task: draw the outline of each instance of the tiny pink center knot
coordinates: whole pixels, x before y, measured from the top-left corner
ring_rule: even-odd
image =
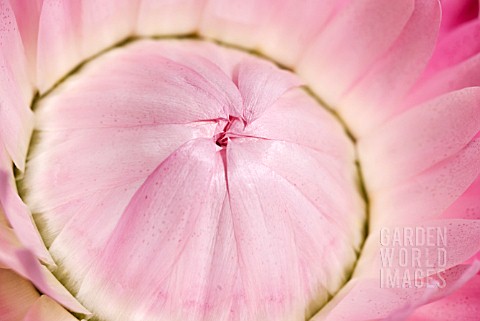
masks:
[[[242,136],[237,130],[244,128],[244,121],[237,117],[233,116],[229,116],[229,120],[221,120],[218,124],[219,128],[217,132],[214,137],[216,144],[220,147],[225,148],[231,138]]]

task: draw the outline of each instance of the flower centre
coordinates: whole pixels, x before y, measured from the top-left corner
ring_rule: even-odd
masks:
[[[244,121],[236,117],[229,116],[228,120],[219,120],[218,122],[217,129],[219,132],[215,134],[214,138],[217,146],[224,148],[227,146],[229,140],[238,137],[242,137],[241,132],[245,126]]]
[[[141,41],[109,52],[91,62],[38,102],[35,111],[37,125],[23,180],[19,186],[53,258],[59,264],[55,274],[78,299],[100,320],[193,320],[302,320],[312,315],[343,285],[354,265],[362,242],[365,217],[364,203],[359,192],[353,145],[338,122],[301,88],[301,81],[293,74],[257,57],[206,42],[187,40],[177,41]]]

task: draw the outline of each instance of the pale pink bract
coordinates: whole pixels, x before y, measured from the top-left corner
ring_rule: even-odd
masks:
[[[201,321],[394,320],[421,321],[480,320],[480,22],[478,0],[191,0],[169,1],[143,0],[0,0],[0,321],[83,320]],[[403,264],[400,255],[389,258],[394,261],[385,269],[385,243],[395,238],[388,231],[446,231],[433,245],[426,241],[413,247],[423,254],[419,270]],[[382,275],[388,269],[421,281],[419,286],[384,287]],[[399,253],[413,246],[396,240],[387,247]],[[438,268],[442,270],[440,278],[425,278]]]

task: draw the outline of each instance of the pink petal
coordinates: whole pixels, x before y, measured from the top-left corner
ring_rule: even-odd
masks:
[[[441,14],[438,1],[430,1],[416,0],[413,14],[398,38],[385,55],[376,61],[362,78],[357,80],[349,90],[345,97],[338,103],[340,115],[349,125],[350,130],[359,137],[376,127],[395,114],[406,108],[400,103],[423,71],[435,47]]]
[[[449,296],[442,299],[418,308],[406,321],[448,321],[452,320],[467,321],[477,321],[480,314],[480,275],[477,274],[461,288]]]
[[[459,266],[448,270],[443,274],[447,285],[444,289],[429,289],[412,287],[408,288],[381,288],[379,285],[379,280],[374,278],[364,279],[353,278],[319,313],[312,321],[341,321],[345,320],[354,321],[371,321],[375,320],[394,321],[405,320],[402,317],[396,318],[395,314],[402,312],[410,306],[414,306],[419,302],[424,302],[429,300],[433,297],[441,297],[447,295],[456,290],[464,284],[466,280],[472,277],[472,271],[469,267],[463,266]]]
[[[219,47],[208,43],[194,42],[170,41],[146,43],[137,47],[149,52],[155,51],[159,53],[164,57],[178,63],[180,68],[186,67],[194,73],[190,79],[187,71],[185,75],[185,81],[191,82],[190,86],[200,86],[204,87],[204,94],[215,98],[222,107],[226,115],[240,117],[242,113],[242,98],[236,84],[232,82],[232,78],[237,77],[238,67],[238,61],[245,60],[245,55],[239,51],[229,50],[219,50]],[[269,64],[263,61],[258,67],[268,68]],[[282,74],[287,79],[292,75]],[[207,110],[208,106],[203,107]]]
[[[4,152],[0,156],[0,205],[9,223],[13,228],[17,234],[21,242],[30,248],[39,259],[50,265],[54,265],[54,263],[44,244],[32,219],[31,213],[29,209],[18,195],[11,165]]]
[[[101,72],[92,64],[86,71],[90,77],[86,77],[88,81],[77,79],[74,89],[67,94],[48,98],[50,106],[44,109],[40,107],[38,117],[40,126],[51,128],[87,128],[155,125],[169,123],[184,123],[215,119],[220,117],[228,118],[227,112],[240,107],[233,107],[241,102],[238,92],[232,93],[235,87],[231,81],[222,86],[220,82],[213,83],[210,79],[216,79],[221,72],[220,68],[213,65],[206,69],[204,61],[196,65],[204,67],[189,68],[188,63],[183,63],[182,58],[185,54],[176,56],[181,62],[169,59],[158,53],[154,42],[146,41],[135,45],[139,53],[120,56],[120,61],[112,60],[116,53],[106,56]],[[203,58],[190,55],[191,60]],[[139,106],[132,110],[132,105]],[[102,75],[108,73],[108,77]],[[88,93],[87,99],[84,93]]]
[[[283,71],[272,65],[250,61],[246,61],[238,65],[235,76],[235,80],[243,99],[243,118],[248,124],[260,117],[263,113],[275,103],[284,93],[293,88],[302,85],[299,79],[289,72]]]
[[[147,316],[153,314],[167,318],[184,312],[183,320],[209,312],[203,301],[213,283],[205,280],[209,272],[219,215],[226,193],[224,177],[223,162],[212,140],[197,139],[183,145],[161,164],[147,179],[131,200],[110,237],[105,249],[100,255],[82,284],[78,296],[90,306],[103,313],[102,317],[117,319],[121,316],[125,318],[133,318],[132,309],[143,311]],[[119,303],[116,309],[108,309],[104,305],[105,300]],[[132,263],[127,270],[120,268],[126,260]],[[142,298],[141,309],[133,298]],[[128,294],[122,291],[121,287],[130,289]],[[176,287],[171,287],[175,278]],[[152,226],[152,220],[158,223]],[[195,274],[191,269],[195,265]],[[118,293],[113,298],[111,293]]]
[[[399,309],[393,312],[387,319],[389,321],[402,321],[407,319],[416,309],[436,300],[445,298],[450,296],[452,292],[456,291],[472,279],[478,272],[480,268],[480,260],[471,265],[459,265],[446,271],[443,276],[444,284],[448,283],[448,287],[444,291],[433,288],[427,290],[420,300],[409,302]]]
[[[257,137],[288,142],[308,147],[341,160],[345,160],[352,159],[354,154],[353,148],[347,138],[340,139],[344,133],[344,129],[329,112],[323,108],[319,108],[318,102],[304,92],[303,89],[293,89],[278,99],[269,109],[264,112],[262,116],[250,124],[245,129],[244,134]],[[338,137],[338,139],[332,139],[332,137]],[[303,108],[296,108],[301,105]]]
[[[337,159],[333,160],[329,155],[290,143],[252,138],[242,138],[231,141],[227,148],[227,169],[230,199],[234,218],[240,220],[236,225],[251,237],[267,234],[259,230],[254,234],[254,230],[264,228],[261,219],[250,216],[256,213],[264,213],[264,220],[271,220],[274,213],[286,213],[285,221],[291,220],[293,233],[298,247],[294,252],[305,255],[311,255],[309,261],[315,261],[319,256],[329,263],[346,261],[335,257],[339,255],[348,257],[353,242],[353,247],[359,244],[359,232],[363,223],[361,200],[356,198],[354,188],[354,177],[353,166],[345,162],[340,166]],[[325,239],[314,241],[315,235],[322,235],[336,244],[335,248],[344,248],[336,252],[326,253],[324,249]],[[329,274],[330,266],[321,264],[321,270],[312,273]],[[299,215],[290,216],[294,213],[303,213]],[[310,285],[319,281],[311,280]],[[334,235],[330,235],[329,231],[335,231]],[[286,248],[286,244],[276,248]],[[259,252],[259,256],[267,254]],[[289,238],[286,234],[282,239]],[[351,215],[358,212],[358,216]],[[342,199],[341,203],[336,201]]]
[[[148,175],[176,149],[187,141],[200,137],[213,136],[216,123],[208,124],[195,123],[190,126],[174,125],[149,126],[123,129],[110,128],[87,130],[65,131],[61,134],[54,132],[45,133],[45,139],[49,139],[60,148],[34,155],[30,158],[28,170],[32,170],[32,175],[22,183],[30,189],[39,193],[27,193],[25,197],[36,213],[36,220],[49,229],[43,232],[47,236],[46,241],[61,270],[67,267],[75,270],[76,279],[85,273],[84,267],[90,265],[86,262],[94,261],[96,256],[91,253],[101,252],[106,238],[119,220],[119,216],[136,190]],[[41,170],[52,162],[56,164],[55,180],[50,179],[53,173]],[[99,211],[112,214],[98,216]],[[105,233],[98,233],[96,228],[100,229]],[[91,146],[91,141],[95,141],[95,147]],[[72,246],[78,250],[72,251]]]
[[[43,0],[10,0],[10,3],[14,12],[25,50],[30,78],[32,83],[35,83],[36,79],[36,70],[38,27],[41,9],[43,4]]]
[[[362,162],[362,169],[366,178],[369,191],[374,192],[384,187],[394,186],[415,176],[457,153],[470,143],[480,130],[480,88],[468,88],[459,91],[450,93],[411,109],[379,127],[360,139],[358,143],[359,154]]]
[[[31,306],[39,296],[39,295],[31,283],[17,275],[11,270],[0,268],[0,319],[3,321],[15,321],[22,320]]]
[[[164,57],[186,66],[201,73],[205,72],[210,76],[205,78],[215,87],[222,86],[225,93],[217,93],[221,97],[227,93],[229,95],[238,95],[238,88],[233,84],[236,93],[232,93],[231,81],[235,73],[237,64],[248,57],[243,51],[228,48],[220,46],[212,42],[198,41],[166,40],[162,41],[143,41],[149,45],[136,44],[143,53],[153,49],[159,52]],[[224,75],[218,72],[223,71]],[[224,77],[227,75],[228,81]]]
[[[11,85],[19,86],[17,90],[19,95],[16,98],[23,102],[29,103],[33,93],[32,89],[29,83],[26,65],[26,58],[20,32],[16,20],[14,12],[8,0],[0,0],[0,11],[2,15],[0,34],[0,46],[2,74],[2,88],[6,87],[8,82],[15,83]]]
[[[391,288],[380,288],[378,279],[361,279],[353,278],[333,298],[316,316],[311,319],[311,321],[368,321],[385,320],[386,317],[397,308],[401,307],[410,301],[414,301],[422,298],[423,290],[419,290],[415,288],[403,288],[399,289]]]
[[[380,277],[379,268],[385,267],[398,270],[402,276],[407,270],[414,276],[415,271],[421,271],[425,275],[433,274],[437,271],[442,271],[450,269],[469,260],[480,251],[480,220],[454,219],[441,219],[425,220],[419,219],[397,224],[392,221],[385,222],[381,225],[373,227],[363,251],[356,274],[362,277]],[[402,264],[400,248],[408,248],[408,244],[405,239],[398,243],[393,240],[394,234],[397,230],[401,232],[405,229],[415,229],[427,236],[436,232],[442,233],[443,241],[439,241],[434,238],[433,243],[429,240],[422,243],[414,237],[411,245],[421,253],[417,261],[412,260],[406,264]],[[382,257],[381,247],[388,247],[393,250],[391,258],[387,261]],[[382,230],[384,234],[389,233],[390,241],[381,240]],[[452,285],[447,284],[445,290]],[[436,250],[442,247],[442,251]],[[385,279],[383,285],[386,285]],[[477,267],[480,267],[480,262]]]
[[[32,253],[27,249],[21,246],[10,228],[4,226],[0,226],[0,264],[11,269],[26,279],[30,280],[37,289],[73,311],[83,314],[90,314],[63,286],[51,273],[45,266],[41,265]]]
[[[200,35],[246,48],[251,48],[258,47],[263,38],[262,32],[266,23],[278,6],[276,1],[268,0],[208,0],[205,6],[199,31]]]
[[[44,0],[39,21],[37,46],[37,79],[36,84],[41,93],[45,92],[78,64],[82,60],[80,39],[81,17],[81,2],[77,1],[59,0]],[[55,57],[55,59],[50,58]]]
[[[89,57],[104,49],[124,40],[133,34],[133,31],[137,22],[139,0],[104,0],[100,1],[94,0],[82,0],[82,18],[81,23],[82,27],[81,31],[82,51],[83,57]]]
[[[164,1],[150,0],[140,0],[139,14],[137,28],[137,32],[142,35],[158,36],[159,35],[178,35],[195,33],[199,25],[205,0],[177,0],[173,1],[169,0]]]
[[[480,52],[480,43],[477,41],[480,36],[480,20],[473,20],[450,33],[439,42],[425,72],[428,76],[440,70],[452,67],[473,56]]]
[[[314,92],[331,106],[338,107],[339,100],[346,90],[371,67],[372,63],[379,59],[395,41],[408,21],[414,8],[414,0],[398,1],[373,0],[371,1],[352,1],[340,12],[334,18],[314,40],[303,56],[297,68],[298,72]]]
[[[207,2],[200,29],[200,34],[212,38],[246,48],[258,50],[281,64],[291,67],[295,66],[301,54],[314,36],[323,29],[325,25],[346,1],[338,1],[334,0],[301,2],[290,0],[275,1],[269,0],[246,1],[242,0],[229,1],[223,0],[213,0]],[[284,45],[288,43],[288,48]]]
[[[138,180],[120,187],[97,190],[79,200],[73,200],[36,217],[37,221],[42,223],[47,227],[44,234],[49,234],[45,241],[50,245],[49,249],[52,255],[56,260],[58,266],[57,275],[62,278],[68,279],[68,287],[73,293],[77,293],[85,276],[104,251],[104,246],[118,223],[124,210],[135,193],[142,186],[143,180]],[[110,213],[107,215],[98,215],[99,212],[104,213]]]
[[[314,204],[320,214],[333,220],[324,224],[339,223],[340,226],[335,228],[338,234],[347,230],[350,240],[352,234],[357,234],[362,223],[362,215],[353,218],[352,213],[363,213],[357,209],[362,208],[360,199],[355,197],[355,169],[353,165],[347,158],[341,159],[319,150],[312,149],[299,144],[265,139],[247,138],[236,138],[229,143],[233,146],[227,150],[234,163],[240,157],[244,167],[248,162],[269,172],[284,183],[283,188],[288,189],[293,188],[292,193],[304,201],[311,203],[307,207]],[[229,172],[239,180],[243,173],[248,178],[249,169],[236,171],[235,165],[231,170],[227,163],[228,174]],[[248,190],[239,189],[238,192],[242,194],[241,199],[249,199],[254,196],[243,195]],[[332,139],[339,145],[346,145],[344,141],[332,135]],[[268,193],[273,193],[271,188],[264,189],[257,187],[257,194],[264,190]],[[253,186],[268,184],[251,179],[258,184],[249,184]],[[229,192],[237,190],[233,185]],[[275,180],[271,180],[270,184],[274,185]],[[298,213],[292,210],[287,213]],[[241,185],[248,182],[239,183]],[[337,201],[342,198],[342,202]]]
[[[51,320],[60,321],[75,321],[79,319],[77,319],[54,301],[47,296],[42,295],[32,306],[23,320],[24,321],[53,321]]]
[[[442,215],[442,217],[449,218],[480,219],[480,177],[479,175],[472,184]]]
[[[73,199],[97,193],[101,190],[118,187],[144,179],[162,161],[172,152],[186,141],[199,137],[204,137],[209,133],[213,134],[215,128],[214,124],[170,125],[118,128],[111,128],[67,130],[43,133],[47,144],[39,146],[38,152],[33,152],[27,169],[29,174],[22,184],[24,188],[25,199],[35,213],[41,213],[62,205]],[[54,172],[44,171],[50,162],[56,164]],[[51,143],[57,145],[54,149],[46,147]],[[31,196],[30,191],[39,191]]]
[[[478,156],[480,149],[480,139],[475,139],[459,152],[435,165],[429,169],[414,177],[394,186],[377,191],[372,196],[371,211],[373,219],[372,224],[379,227],[387,221],[392,223],[399,222],[413,222],[426,218],[440,217],[444,211],[456,201],[470,186],[480,174],[480,160]]]
[[[323,212],[314,199],[310,199],[310,186],[297,188],[297,181],[290,182],[289,178],[261,163],[262,159],[278,159],[279,153],[285,160],[285,147],[276,142],[266,142],[267,151],[264,155],[256,153],[264,147],[249,139],[231,140],[227,148],[227,171],[230,202],[236,239],[242,241],[238,243],[239,269],[244,287],[246,302],[252,302],[253,307],[248,308],[261,313],[256,317],[260,319],[299,320],[307,317],[302,309],[316,296],[320,302],[325,300],[325,292],[337,287],[344,280],[340,273],[331,274],[330,268],[337,269],[333,262],[344,262],[354,255],[350,244],[344,244],[343,237],[328,232],[338,229],[336,220],[331,218],[332,213],[327,211]],[[340,249],[337,253],[342,256],[332,258],[332,253],[328,253],[316,240],[315,235],[323,235],[322,242],[325,241]],[[327,267],[317,260],[321,257],[331,264]],[[267,296],[272,297],[267,305],[265,301]],[[296,311],[293,315],[285,314],[289,311]]]
[[[479,7],[478,0],[441,0],[442,8],[442,22],[440,31],[440,35],[444,36],[451,32],[463,24],[468,22],[478,17]]]
[[[276,1],[273,5],[276,9],[272,11],[270,18],[262,30],[262,38],[259,45],[260,51],[280,64],[295,68],[299,59],[314,37],[323,30],[328,23],[343,6],[348,1],[342,0],[307,1],[303,2],[299,2],[295,0],[286,0],[282,1]]]
[[[66,0],[44,0],[39,24],[37,72],[37,85],[41,93],[45,92],[83,60],[132,35],[137,15],[137,1],[121,0],[110,0],[102,1],[88,0],[80,2],[73,2]],[[115,24],[115,28],[110,27]],[[51,59],[52,55],[56,59]]]
[[[0,23],[0,138],[1,140],[0,151],[3,152],[3,145],[11,158],[19,169],[23,171],[25,163],[24,161],[28,147],[29,139],[33,124],[32,114],[29,106],[32,96],[32,90],[30,82],[28,78],[25,55],[20,35],[12,8],[7,0],[0,0],[0,13],[3,15]]]
[[[454,66],[436,73],[428,79],[423,81],[416,86],[413,93],[408,97],[405,103],[406,106],[413,105],[424,102],[424,101],[449,92],[459,90],[468,87],[477,87],[480,82],[480,54],[473,57]]]
[[[457,90],[466,87],[477,86],[480,80],[478,76],[480,69],[479,63],[480,59],[480,46],[477,40],[480,36],[480,21],[474,20],[458,28],[454,31],[450,33],[440,41],[423,75],[412,89],[412,91],[407,98],[406,106],[413,105],[423,101],[450,91]]]

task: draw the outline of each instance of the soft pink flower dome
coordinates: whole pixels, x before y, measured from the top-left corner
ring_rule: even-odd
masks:
[[[480,35],[479,4],[477,0],[313,0],[190,0],[168,1],[146,0],[0,0],[0,321],[92,320],[119,321],[340,321],[405,320],[409,321],[478,320],[480,313]]]

